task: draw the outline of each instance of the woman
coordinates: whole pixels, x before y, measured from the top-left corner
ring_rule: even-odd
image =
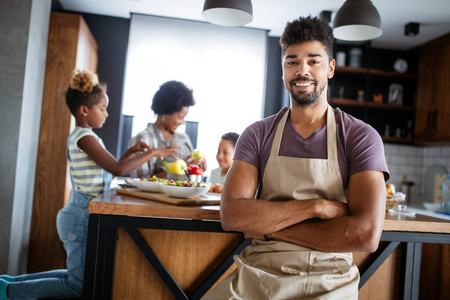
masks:
[[[160,147],[165,148],[175,143],[182,148],[176,150],[182,154],[178,158],[188,159],[193,149],[192,143],[188,135],[184,133],[176,131],[179,126],[185,123],[184,119],[188,113],[189,107],[195,105],[193,97],[193,91],[185,86],[182,82],[176,81],[168,81],[160,86],[159,90],[154,95],[151,108],[157,116],[156,123],[148,123],[148,127],[130,139],[129,145],[134,145],[139,142],[145,142],[151,149]],[[159,157],[154,157],[134,171],[129,174],[133,177],[139,177],[139,178],[155,176],[165,178],[167,174],[162,168],[164,161],[171,162],[176,159],[169,157],[162,159]],[[189,164],[196,164],[206,171],[206,160],[197,159],[189,162]]]
[[[221,137],[221,141],[219,145],[218,150],[216,157],[217,161],[219,164],[219,168],[213,169],[211,172],[211,177],[209,181],[213,184],[219,184],[223,185],[225,181],[227,173],[231,165],[233,158],[235,150],[236,143],[239,137],[239,134],[232,132],[230,132],[225,134]]]

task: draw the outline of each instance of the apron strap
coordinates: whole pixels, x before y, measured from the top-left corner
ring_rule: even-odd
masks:
[[[337,147],[336,126],[335,115],[331,106],[328,103],[327,114],[327,159],[330,160],[337,161]]]
[[[335,115],[332,108],[328,103],[327,110],[327,159],[337,161],[337,149],[336,126]],[[271,151],[270,155],[278,156],[281,144],[282,134],[284,130],[290,110],[288,109],[281,119],[278,125],[272,144]]]
[[[273,155],[278,156],[280,148],[282,136],[283,130],[284,132],[285,125],[287,121],[287,117],[289,116],[290,109],[288,109],[281,119],[277,127],[276,133],[275,134],[274,139],[272,143],[271,151],[270,155]]]

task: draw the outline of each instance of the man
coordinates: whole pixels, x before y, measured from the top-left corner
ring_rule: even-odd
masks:
[[[237,269],[204,298],[210,299],[358,299],[359,272],[352,260],[352,253],[357,251],[374,252],[378,247],[385,215],[385,182],[389,177],[382,140],[377,132],[370,126],[337,109],[332,109],[328,104],[326,95],[328,80],[334,76],[333,41],[332,29],[327,23],[316,18],[306,17],[288,23],[280,42],[282,50],[283,81],[291,99],[291,107],[282,109],[278,114],[252,124],[243,132],[237,145],[233,164],[227,176],[221,202],[221,221],[224,229],[244,232],[245,236],[254,240],[241,254],[235,257]]]

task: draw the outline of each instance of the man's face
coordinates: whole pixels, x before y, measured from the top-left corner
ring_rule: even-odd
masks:
[[[299,44],[295,44],[288,47],[283,57],[283,77],[284,83],[291,96],[293,103],[302,106],[307,106],[316,102],[319,97],[326,97],[326,90],[328,79],[333,77],[335,64],[333,59],[330,64],[328,55],[322,43],[317,41],[312,41]]]

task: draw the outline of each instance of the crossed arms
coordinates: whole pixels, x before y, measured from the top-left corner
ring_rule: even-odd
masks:
[[[324,199],[296,200],[281,202],[262,201],[254,198],[258,184],[258,169],[251,164],[235,159],[228,173],[222,196],[220,212],[222,227],[226,230],[230,230],[244,232],[246,237],[259,239],[274,238],[326,252],[374,252],[378,247],[385,215],[386,192],[383,173],[378,171],[367,171],[355,174],[350,177],[348,191],[348,204]]]

